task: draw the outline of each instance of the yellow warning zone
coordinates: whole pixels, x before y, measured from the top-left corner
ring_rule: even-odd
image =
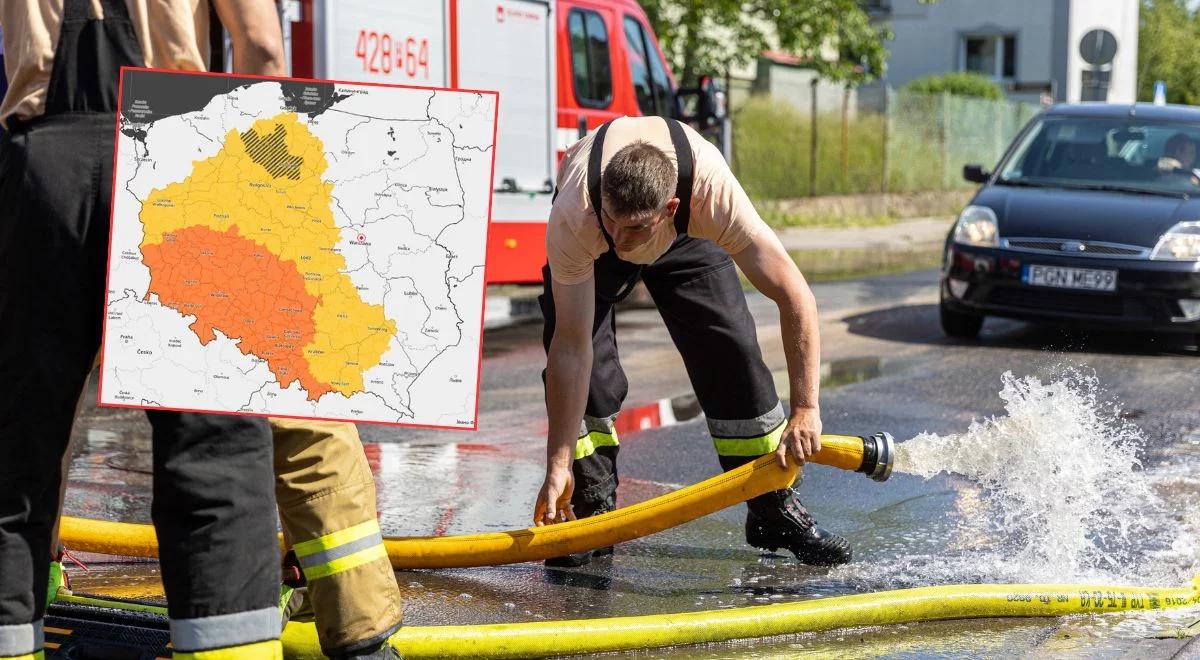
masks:
[[[194,162],[190,176],[151,193],[144,202],[140,217],[144,227],[143,251],[150,246],[165,246],[175,243],[187,227],[202,227],[224,233],[232,229],[237,235],[262,247],[301,275],[306,292],[318,300],[311,314],[314,334],[301,351],[314,381],[347,396],[364,390],[363,373],[378,364],[396,331],[395,323],[385,317],[382,304],[365,303],[346,271],[346,262],[338,247],[342,235],[332,216],[332,184],[321,180],[327,166],[322,143],[293,113],[285,113],[257,121],[243,133],[232,130],[225,135],[222,149],[215,156]],[[273,306],[247,303],[245,314],[273,314]],[[203,314],[204,306],[194,301],[179,312],[189,315]],[[237,329],[217,326],[225,335],[237,339]]]

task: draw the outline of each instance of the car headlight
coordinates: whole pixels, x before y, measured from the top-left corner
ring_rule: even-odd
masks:
[[[999,239],[996,215],[993,210],[987,207],[970,205],[965,208],[960,215],[954,229],[954,243],[980,247],[999,247]]]
[[[1158,260],[1189,261],[1200,260],[1200,221],[1191,221],[1189,222],[1180,222],[1164,233],[1151,254],[1151,259]]]

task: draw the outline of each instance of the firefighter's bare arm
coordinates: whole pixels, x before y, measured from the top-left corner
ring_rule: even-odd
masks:
[[[237,73],[282,76],[287,76],[279,15],[273,0],[214,0],[214,5],[221,21],[230,34],[233,50],[233,71]]]
[[[547,471],[545,481],[538,496],[534,514],[535,525],[540,526],[574,518],[569,505],[573,489],[572,464],[581,421],[585,412],[592,362],[592,328],[595,311],[594,279],[590,278],[578,284],[568,285],[552,282],[555,313],[555,329],[548,352],[546,378],[546,402],[548,418]]]
[[[788,454],[801,463],[810,455],[820,450],[821,421],[818,401],[820,360],[820,344],[819,327],[815,297],[800,271],[785,250],[774,231],[759,231],[751,245],[734,255],[734,260],[755,287],[778,305],[790,386],[790,415],[776,454],[780,467],[787,467]]]

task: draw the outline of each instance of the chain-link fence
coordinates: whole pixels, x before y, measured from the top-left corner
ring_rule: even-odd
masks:
[[[962,165],[975,162],[992,169],[1018,131],[1040,110],[1036,105],[1004,100],[996,101],[952,96],[889,92],[882,112],[863,111],[821,114],[814,118],[788,103],[766,97],[753,97],[736,109],[733,124],[733,168],[749,193],[757,199],[786,199],[818,195],[949,190],[971,186],[961,178]]]

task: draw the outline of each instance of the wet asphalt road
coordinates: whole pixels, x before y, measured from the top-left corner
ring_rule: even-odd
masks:
[[[406,621],[413,625],[601,617],[761,604],[931,583],[942,577],[891,571],[898,559],[965,552],[971,544],[997,541],[964,535],[972,516],[985,514],[979,488],[961,479],[940,476],[929,481],[899,474],[886,484],[821,466],[808,468],[802,488],[806,503],[824,525],[845,534],[855,546],[855,563],[832,571],[801,566],[784,557],[762,555],[741,543],[741,507],[618,548],[617,555],[578,569],[549,569],[533,564],[467,570],[399,572],[398,578],[406,597]],[[945,340],[936,321],[936,272],[926,272],[815,286],[822,315],[823,357],[834,373],[821,401],[826,433],[864,434],[884,430],[903,440],[922,431],[962,432],[973,418],[1002,412],[999,376],[1006,371],[1052,378],[1066,367],[1089,369],[1147,436],[1146,467],[1182,466],[1184,476],[1169,494],[1180,508],[1194,505],[1200,484],[1200,354],[1172,338],[1065,331],[991,319],[978,342]],[[386,535],[456,534],[527,526],[542,473],[545,428],[539,372],[544,362],[538,323],[495,330],[486,335],[478,433],[360,426],[377,477],[382,522]],[[1002,620],[942,623],[808,635],[747,644],[648,652],[655,657],[758,657],[801,654],[876,657],[992,657],[1013,652],[1052,656],[1064,653],[1169,657],[1181,644],[1147,641],[1144,632],[1186,623],[1200,615],[1195,612],[1142,622],[1131,632],[1112,629],[1112,618],[1083,617],[1061,621]],[[77,515],[148,521],[148,430],[138,411],[97,409],[89,404],[77,432],[81,447],[72,467],[68,511]],[[719,470],[702,418],[622,437],[620,499],[626,505],[714,475]],[[635,405],[688,393],[686,374],[654,310],[627,310],[618,317],[620,351],[632,387],[626,404]],[[101,564],[76,579],[77,588],[129,595],[152,593],[157,584],[152,564]],[[784,370],[776,312],[769,300],[751,296],[765,358],[781,379]],[[987,575],[963,574],[963,581],[987,581]]]

